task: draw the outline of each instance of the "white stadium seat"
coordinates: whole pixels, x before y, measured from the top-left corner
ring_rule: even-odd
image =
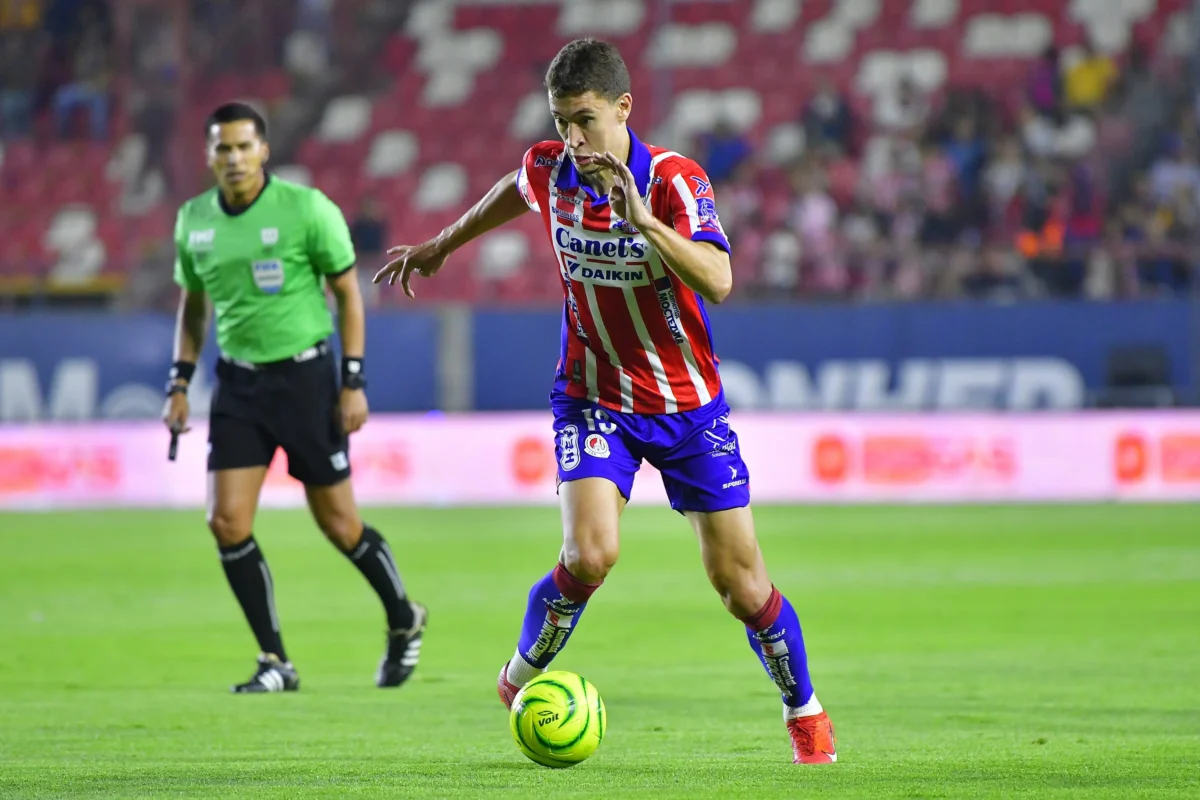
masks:
[[[910,8],[910,24],[915,28],[940,28],[949,25],[957,16],[960,9],[958,0],[916,0]]]
[[[803,155],[806,145],[806,138],[803,126],[795,121],[777,125],[769,130],[766,137],[765,150],[765,156],[769,163],[778,165],[791,163]]]
[[[502,230],[488,234],[483,238],[474,271],[478,277],[490,280],[502,280],[519,272],[528,259],[530,247],[527,236],[519,230]]]
[[[964,55],[978,59],[996,58],[1035,57],[1045,50],[1053,41],[1053,28],[1049,20],[1041,14],[1023,13],[1010,16],[995,14],[981,14],[971,18],[967,25],[963,48]]]
[[[66,286],[86,283],[100,273],[105,263],[107,255],[106,248],[102,241],[95,239],[89,239],[80,245],[62,253],[50,271],[49,278],[52,283],[61,286]]]
[[[309,168],[300,164],[289,164],[275,168],[273,171],[275,175],[284,180],[306,186],[312,186],[312,174]]]
[[[498,63],[503,52],[504,40],[498,32],[483,27],[464,31],[449,31],[434,33],[422,38],[415,60],[416,66],[424,72],[434,73],[447,68],[467,68],[477,71],[492,69]]]
[[[718,103],[727,120],[733,122],[736,128],[741,131],[749,130],[757,124],[762,115],[762,98],[756,90],[745,88],[731,88],[718,95]]]
[[[373,140],[364,167],[365,175],[374,178],[391,177],[407,172],[417,159],[419,144],[417,137],[410,132],[401,130],[381,131]]]
[[[736,48],[737,36],[734,28],[726,23],[712,22],[692,26],[673,24],[668,24],[659,28],[649,45],[646,54],[646,62],[652,66],[667,67],[697,66],[713,67],[722,65],[731,58]]]
[[[641,25],[645,16],[645,6],[641,0],[567,0],[562,4],[557,23],[557,30],[560,35],[571,37],[582,35],[599,35],[620,36],[635,32]]]
[[[802,60],[809,64],[829,64],[842,61],[848,57],[854,46],[854,31],[837,20],[823,19],[808,27],[802,47]]]
[[[97,229],[96,215],[89,206],[79,205],[69,205],[61,208],[53,218],[43,237],[43,243],[47,250],[54,252],[66,252],[80,247],[93,238]]]
[[[878,20],[881,9],[881,0],[839,0],[835,3],[830,16],[842,23],[852,30],[857,30],[871,26]]]
[[[468,183],[466,171],[457,163],[440,163],[429,167],[422,175],[415,195],[415,204],[418,209],[425,211],[436,211],[458,206],[465,195]]]
[[[440,0],[425,0],[412,6],[405,23],[405,33],[412,38],[421,39],[452,28],[454,5]]]
[[[147,150],[147,145],[144,135],[134,133],[126,136],[113,151],[106,166],[105,176],[108,181],[125,183],[133,180],[141,174],[145,161]]]
[[[370,100],[364,96],[348,95],[335,98],[327,106],[316,131],[316,137],[321,140],[332,142],[347,142],[356,140],[366,131],[370,123],[372,105]]]
[[[777,33],[790,30],[800,17],[800,0],[756,0],[751,17],[751,28],[755,31],[761,33]]]
[[[518,104],[510,125],[510,134],[516,139],[523,141],[529,140],[540,135],[547,127],[549,116],[547,92],[539,89],[526,95]]]
[[[431,74],[426,81],[421,98],[422,104],[427,107],[448,107],[460,105],[470,96],[475,84],[475,71],[468,68],[443,68]]]

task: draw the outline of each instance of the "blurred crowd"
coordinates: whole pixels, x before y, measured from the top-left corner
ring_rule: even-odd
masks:
[[[727,122],[694,143],[716,186],[723,222],[735,243],[735,266],[745,291],[755,296],[886,299],[968,297],[1000,301],[1041,296],[1104,298],[1176,294],[1190,291],[1200,240],[1200,139],[1195,89],[1182,63],[1155,60],[1152,48],[1136,43],[1119,61],[1086,46],[1068,58],[1051,48],[1033,65],[1024,84],[1001,96],[951,89],[939,98],[923,93],[912,80],[900,75],[895,92],[882,94],[872,106],[859,109],[829,81],[823,81],[796,117],[804,130],[804,155],[783,171],[763,165],[753,145]]]
[[[721,218],[734,244],[735,283],[741,296],[758,298],[897,299],[968,297],[999,301],[1042,296],[1105,298],[1178,294],[1191,291],[1200,231],[1200,136],[1196,88],[1188,63],[1160,56],[1156,42],[1135,42],[1117,59],[1087,47],[1066,54],[1049,48],[1020,84],[1001,94],[951,88],[930,95],[904,74],[869,104],[822,78],[794,119],[805,141],[800,157],[782,169],[763,156],[760,142],[728,119],[694,141],[689,151],[706,167],[716,187]],[[123,48],[115,46],[113,5],[103,0],[0,0],[0,137],[111,139],[118,122],[141,135],[146,151],[139,161],[146,207],[176,200],[179,170],[197,166],[191,148],[171,147],[197,110],[181,101],[184,86],[218,86],[222,76],[288,69],[288,93],[304,75],[324,71],[331,57],[331,0],[187,0],[176,3],[129,0]],[[387,237],[386,216],[375,202],[345,210],[361,249],[376,258]]]

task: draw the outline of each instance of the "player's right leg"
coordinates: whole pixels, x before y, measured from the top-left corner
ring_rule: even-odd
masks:
[[[597,590],[617,560],[619,549],[619,518],[630,493],[641,458],[629,450],[626,433],[611,416],[600,412],[597,424],[597,410],[589,403],[557,397],[554,404],[560,504],[564,536],[558,564],[531,588],[516,653],[501,670],[498,680],[498,694],[508,707],[521,687],[544,670],[568,642],[592,594]]]
[[[275,604],[272,576],[262,551],[253,535],[253,524],[262,486],[276,447],[270,436],[256,420],[257,407],[253,373],[240,375],[237,368],[223,362],[217,371],[220,379],[210,415],[209,435],[207,516],[209,528],[216,540],[221,563],[230,586],[258,643],[260,653],[254,675],[247,681],[232,688],[235,693],[250,693],[296,690],[300,682],[285,653]]]

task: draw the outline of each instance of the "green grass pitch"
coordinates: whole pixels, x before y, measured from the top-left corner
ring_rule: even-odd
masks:
[[[200,512],[0,514],[0,797],[699,797],[1029,797],[1200,797],[1200,508],[1180,507],[759,508],[759,533],[775,581],[793,600],[805,626],[815,684],[839,732],[839,764],[816,768],[792,767],[777,694],[704,579],[695,542],[685,522],[668,510],[633,508],[625,514],[622,559],[555,667],[579,672],[599,687],[609,709],[609,733],[595,757],[574,769],[553,772],[524,760],[513,743],[493,686],[498,667],[511,654],[528,586],[554,564],[559,538],[556,509],[372,510],[367,516],[390,538],[411,593],[431,607],[431,624],[418,673],[401,691],[380,691],[371,682],[382,645],[382,616],[368,586],[301,512],[263,511],[256,532],[273,569],[286,644],[302,675],[302,691],[293,695],[231,696],[227,686],[249,675],[256,649],[226,586]]]

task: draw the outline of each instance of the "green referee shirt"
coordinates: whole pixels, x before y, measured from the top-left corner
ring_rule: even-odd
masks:
[[[320,191],[269,176],[263,190],[250,206],[231,214],[224,206],[216,187],[184,203],[177,214],[175,280],[185,290],[206,292],[214,304],[218,346],[227,357],[252,362],[270,362],[290,357],[332,334],[334,324],[324,293],[324,277],[342,272],[355,264],[355,255],[348,228],[340,209]]]

